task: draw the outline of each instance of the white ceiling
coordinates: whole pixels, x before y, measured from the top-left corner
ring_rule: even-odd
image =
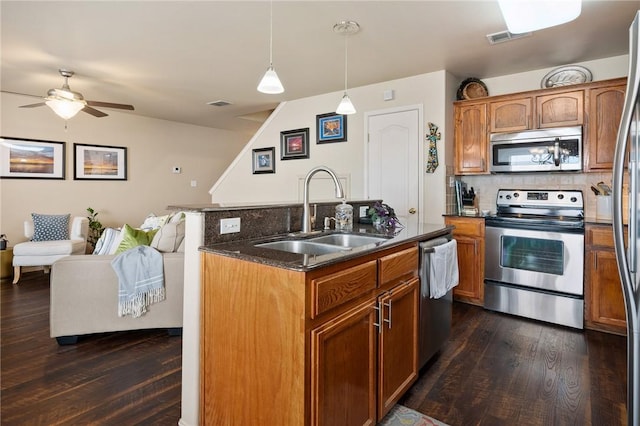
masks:
[[[256,86],[269,63],[269,1],[8,1],[0,2],[1,23],[1,89],[6,91],[45,96],[48,89],[61,87],[63,81],[57,70],[65,67],[76,72],[69,85],[90,100],[133,104],[136,111],[124,113],[252,133],[260,126],[260,122],[237,117],[255,114],[259,117],[282,101],[342,90],[344,83],[344,37],[333,32],[333,24],[346,19],[358,21],[362,30],[349,38],[349,88],[445,69],[462,79],[469,77],[484,78],[620,55],[628,53],[628,28],[640,5],[640,1],[584,0],[581,17],[570,23],[536,32],[530,37],[490,46],[485,36],[506,29],[496,1],[273,1],[274,66],[286,89],[282,95],[265,95],[256,91]],[[224,99],[233,105],[213,108],[205,103]],[[24,96],[25,104],[34,103],[34,98]]]

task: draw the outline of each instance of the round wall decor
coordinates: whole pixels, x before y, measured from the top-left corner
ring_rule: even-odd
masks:
[[[486,85],[482,81],[477,78],[466,78],[461,84],[458,89],[457,94],[457,100],[465,100],[479,98],[488,96],[488,91]]]
[[[576,65],[569,66],[562,66],[551,71],[544,76],[541,82],[541,89],[584,83],[592,81],[592,74],[587,68]]]

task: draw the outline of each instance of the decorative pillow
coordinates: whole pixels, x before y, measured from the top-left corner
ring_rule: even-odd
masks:
[[[69,240],[69,222],[70,214],[62,215],[48,215],[32,213],[32,218],[34,226],[34,234],[31,241],[44,241]]]
[[[120,230],[112,228],[106,228],[103,232],[99,239],[96,243],[93,254],[97,255],[101,255],[114,254],[120,243],[122,235]]]
[[[182,220],[176,223],[170,222],[165,224],[158,230],[153,239],[150,246],[161,252],[176,252],[185,237],[185,221]]]
[[[157,216],[151,212],[145,219],[143,223],[140,227],[140,229],[147,230],[158,229],[163,225],[170,219],[170,215]]]
[[[151,230],[147,231],[140,229],[135,229],[131,227],[126,223],[123,227],[121,232],[122,236],[122,240],[119,245],[115,253],[117,254],[138,246],[143,245],[149,245],[153,238],[157,230]]]

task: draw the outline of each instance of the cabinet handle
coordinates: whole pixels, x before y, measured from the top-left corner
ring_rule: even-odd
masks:
[[[378,311],[377,312],[377,322],[374,322],[374,327],[375,325],[378,329],[378,333],[382,333],[382,302],[379,301],[374,307],[374,310]]]
[[[383,319],[383,323],[384,322],[388,323],[388,329],[391,329],[392,325],[392,319],[391,321],[392,311],[392,300],[390,299],[387,303],[383,303],[383,306],[387,306],[388,308],[388,319]]]

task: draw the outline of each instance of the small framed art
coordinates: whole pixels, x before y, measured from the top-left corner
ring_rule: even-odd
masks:
[[[253,149],[253,156],[252,160],[253,166],[253,174],[275,173],[275,147],[271,147],[269,148],[265,148]]]
[[[347,139],[347,117],[348,116],[334,113],[328,113],[324,114],[316,115],[317,144],[337,142],[345,142]]]
[[[127,148],[125,147],[88,145],[84,144],[74,144],[74,180],[127,180]]]
[[[299,129],[281,132],[281,160],[300,159],[309,158],[309,128],[302,128],[304,129]]]
[[[0,178],[27,178],[50,179],[65,179],[65,143],[61,142],[5,137],[0,137]]]

